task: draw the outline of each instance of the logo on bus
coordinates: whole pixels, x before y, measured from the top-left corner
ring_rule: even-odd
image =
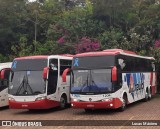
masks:
[[[89,97],[89,101],[92,101],[91,97],[90,99]]]
[[[76,58],[74,60],[74,65],[72,66],[77,66],[78,68],[79,64],[79,60],[80,59]]]
[[[143,73],[127,73],[124,77],[124,81],[127,82],[127,85],[129,89],[129,94],[130,92],[134,100],[135,95],[137,95],[138,97],[138,95],[143,93],[144,85],[144,81],[145,77]]]
[[[14,61],[12,64],[12,68],[16,69],[17,63],[17,61]]]

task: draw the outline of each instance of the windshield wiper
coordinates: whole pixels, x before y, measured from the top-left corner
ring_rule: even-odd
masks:
[[[89,74],[87,74],[87,78],[85,82],[83,84],[80,90],[81,92],[85,86],[89,86],[88,83],[89,76],[88,78]]]
[[[22,89],[23,87],[24,91],[23,94],[28,94],[27,87],[29,89],[32,94],[33,94],[33,91],[31,87],[28,82],[28,77],[24,76],[22,81],[16,93],[16,95],[18,95]]]
[[[93,79],[92,74],[91,72],[90,76],[91,80],[91,86],[97,86],[95,87],[99,90],[97,91],[100,91],[100,89]]]
[[[24,83],[25,76],[24,76],[22,81],[20,85],[19,85],[17,90],[16,95],[18,95],[22,88],[23,86],[24,88],[24,85],[25,81]]]

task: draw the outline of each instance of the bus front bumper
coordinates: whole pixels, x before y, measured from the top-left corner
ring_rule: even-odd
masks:
[[[81,102],[77,101],[71,101],[71,104],[72,108],[76,108],[89,109],[115,109],[121,107],[122,103],[123,102],[119,99],[117,98],[115,98],[111,101],[107,101],[95,102],[86,102],[82,101],[84,102],[80,101]]]
[[[59,106],[61,104],[58,102],[53,100],[43,99],[45,100],[41,100],[29,102],[22,102],[9,100],[9,107],[12,109],[47,109]]]

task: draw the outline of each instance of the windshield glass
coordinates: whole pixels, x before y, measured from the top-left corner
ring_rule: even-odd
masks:
[[[34,95],[41,94],[45,93],[46,89],[45,84],[46,84],[44,79],[43,78],[43,70],[47,65],[47,59],[18,59],[13,61],[11,69],[12,69],[12,71],[10,75],[9,93],[9,94],[16,95]]]
[[[71,87],[71,92],[74,93],[107,93],[112,91],[111,74],[111,69],[97,69],[93,70],[73,70],[72,74]]]
[[[42,76],[43,71],[17,71],[13,73],[12,73],[10,77],[10,83],[9,90],[9,94],[16,95],[35,95],[45,93],[46,90],[45,86],[45,82]]]

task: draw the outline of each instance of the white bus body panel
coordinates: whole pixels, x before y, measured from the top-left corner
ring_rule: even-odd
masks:
[[[123,85],[122,83],[122,88],[121,88],[115,92],[113,93],[104,94],[94,95],[85,95],[75,94],[71,94],[71,99],[77,101],[89,102],[91,98],[92,103],[93,102],[96,102],[107,99],[118,98],[122,101],[123,96],[124,92],[127,93],[128,103],[132,103],[134,102],[142,99],[145,98],[146,89],[147,87],[150,88],[150,82],[151,74],[149,73],[123,73],[122,75],[122,79]],[[131,74],[131,75],[135,74],[135,77],[139,78],[138,77],[139,74],[143,74],[144,76],[144,86],[143,88],[139,88],[138,90],[138,88],[134,86],[134,90],[133,88],[131,92],[129,86],[131,86],[127,84],[126,75],[127,74]],[[153,81],[155,85],[155,79]],[[140,84],[143,82],[137,82]],[[156,77],[152,77],[154,78]],[[139,81],[141,81],[140,79]]]

